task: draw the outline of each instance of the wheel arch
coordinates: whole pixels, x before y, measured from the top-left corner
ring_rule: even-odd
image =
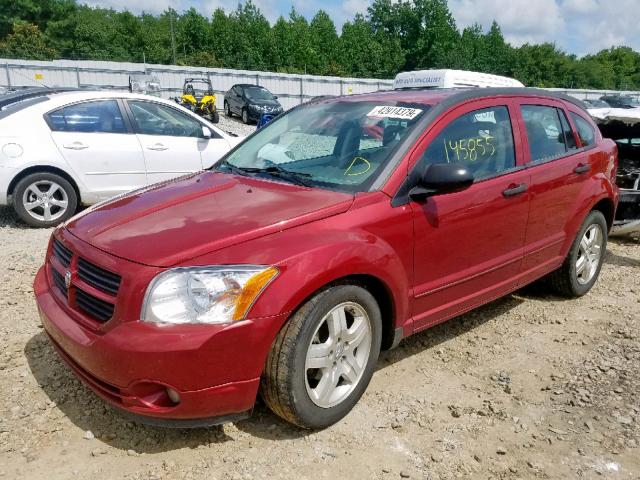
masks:
[[[9,184],[7,191],[7,195],[13,195],[16,186],[22,179],[31,174],[36,173],[52,173],[60,176],[69,182],[73,187],[80,205],[81,200],[81,193],[77,183],[74,178],[65,171],[56,167],[45,165],[35,165],[26,168],[15,175]]]
[[[378,304],[381,312],[382,328],[382,339],[381,350],[389,350],[394,344],[397,321],[396,304],[392,291],[388,284],[383,280],[377,276],[367,273],[359,273],[357,274],[351,274],[339,277],[332,280],[309,293],[298,303],[289,316],[289,318],[312,298],[322,291],[337,285],[356,285],[366,289],[374,298]],[[281,328],[284,328],[287,322],[284,322]]]
[[[605,197],[596,202],[592,207],[590,211],[596,210],[601,212],[604,216],[607,223],[608,232],[609,230],[610,232],[613,225],[615,213],[615,206],[613,201],[609,198]]]

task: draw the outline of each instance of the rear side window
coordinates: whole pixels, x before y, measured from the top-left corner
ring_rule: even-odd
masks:
[[[429,145],[423,155],[421,161],[428,164],[443,163],[462,163],[474,174],[475,179],[480,179],[490,177],[515,167],[515,157],[513,136],[508,108],[504,106],[497,106],[470,112],[452,121]]]
[[[127,133],[120,109],[116,100],[103,100],[99,101],[87,102],[67,106],[54,111],[48,114],[48,122],[52,130],[66,132],[99,133]]]
[[[580,116],[572,112],[571,113],[572,119],[575,123],[580,140],[583,147],[590,146],[595,143],[595,132],[591,125],[584,119]]]
[[[548,106],[528,105],[522,105],[521,110],[525,123],[532,162],[539,162],[549,160],[564,155],[568,150],[565,141],[565,136],[560,118],[560,112],[557,108]]]
[[[557,110],[560,118],[566,146],[568,150],[574,150],[578,148],[576,142],[575,137],[573,131],[570,126],[565,113],[563,110]]]

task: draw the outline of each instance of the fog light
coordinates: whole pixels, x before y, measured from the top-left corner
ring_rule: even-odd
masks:
[[[166,392],[171,401],[175,404],[181,403],[180,402],[180,396],[177,391],[171,388],[166,388]]]

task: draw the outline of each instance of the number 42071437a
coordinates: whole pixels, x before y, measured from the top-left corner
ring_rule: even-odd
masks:
[[[448,162],[473,161],[490,157],[494,155],[496,151],[493,141],[493,136],[488,135],[471,138],[461,139],[455,141],[449,140],[443,140],[445,144],[445,151]]]

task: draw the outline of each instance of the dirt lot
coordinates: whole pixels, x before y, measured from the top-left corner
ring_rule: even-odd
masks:
[[[599,282],[588,296],[570,302],[551,295],[545,287],[531,287],[406,340],[395,350],[383,354],[370,387],[354,411],[339,424],[320,432],[303,431],[282,422],[259,403],[250,420],[208,429],[190,430],[164,430],[128,423],[83,386],[58,359],[39,324],[31,286],[36,270],[42,263],[49,231],[24,228],[8,208],[0,208],[0,478],[42,479],[73,478],[179,479],[326,478],[364,479],[423,478],[587,478],[640,479],[640,239],[612,240]]]

